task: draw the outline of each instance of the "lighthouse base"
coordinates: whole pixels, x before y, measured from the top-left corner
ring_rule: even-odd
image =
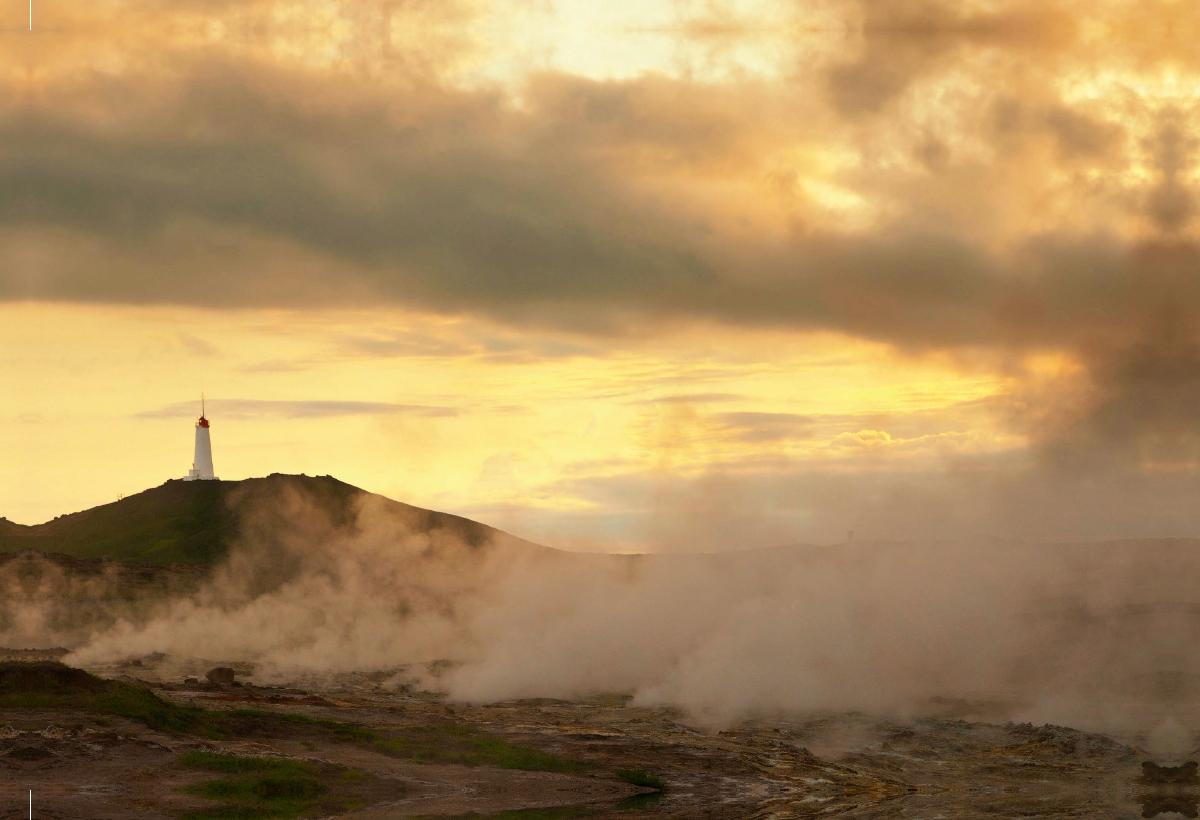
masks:
[[[185,481],[208,480],[219,480],[219,478],[215,476],[202,476],[199,470],[193,469],[188,471],[188,475],[181,480]]]

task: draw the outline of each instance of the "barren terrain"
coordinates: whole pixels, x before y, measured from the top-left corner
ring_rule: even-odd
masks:
[[[145,721],[69,708],[5,710],[0,718],[0,785],[5,817],[26,817],[28,790],[33,789],[36,816],[44,818],[325,817],[371,818],[492,816],[512,818],[707,817],[729,818],[954,816],[1134,817],[1172,811],[1195,817],[1196,773],[1157,783],[1142,776],[1146,756],[1131,738],[1117,739],[1055,726],[974,722],[948,716],[964,703],[930,703],[929,715],[904,720],[856,713],[760,716],[724,731],[699,726],[674,710],[634,708],[619,693],[574,701],[535,699],[479,705],[447,704],[441,694],[395,685],[396,676],[348,674],[257,686],[252,668],[235,669],[234,683],[215,683],[187,672],[208,663],[151,656],[92,671],[136,687],[146,687],[171,704],[200,707],[233,720],[235,736],[213,737],[149,727]],[[222,814],[221,802],[194,793],[210,776],[180,762],[197,752],[304,764],[320,782],[334,784],[296,814]],[[617,773],[635,770],[661,778],[667,788],[633,785]],[[533,750],[539,757],[515,761],[486,752],[497,740],[505,750]],[[7,653],[28,662],[45,653]]]

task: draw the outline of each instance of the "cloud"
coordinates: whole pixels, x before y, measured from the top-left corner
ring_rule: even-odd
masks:
[[[210,357],[218,354],[218,348],[212,344],[191,334],[181,332],[177,334],[177,338],[181,347],[188,353],[194,356],[205,357]]]
[[[411,405],[380,402],[321,400],[296,401],[237,399],[208,399],[208,413],[215,418],[238,419],[273,418],[301,419],[364,415],[411,415],[427,417],[446,417],[458,415],[455,408],[421,405]],[[172,419],[194,416],[198,408],[195,401],[175,403],[156,410],[137,414],[136,418],[153,419]]]
[[[973,16],[945,5],[866,4],[859,64],[826,66],[831,83],[871,102],[854,108],[795,102],[795,88],[762,82],[714,84],[657,75],[604,81],[547,72],[526,79],[519,108],[498,92],[427,82],[394,88],[257,60],[175,58],[173,79],[152,84],[137,73],[74,80],[70,98],[86,97],[119,126],[99,127],[88,109],[71,103],[1,120],[0,225],[11,257],[0,280],[0,297],[305,307],[391,303],[590,331],[626,331],[648,321],[705,318],[734,323],[835,329],[907,346],[1066,344],[1087,314],[1063,304],[1054,324],[1011,306],[1053,298],[1059,280],[1109,254],[1101,269],[1120,268],[1126,248],[1118,234],[1078,236],[1055,225],[998,240],[987,220],[1004,221],[991,195],[1002,178],[1014,211],[1025,206],[1024,181],[1048,160],[1030,150],[1050,130],[1062,153],[1118,165],[1140,160],[1109,115],[1060,98],[1023,96],[1021,127],[991,134],[991,106],[1027,89],[1017,71],[1023,47],[1048,48],[1036,34],[1054,14],[1015,10]],[[978,48],[999,53],[1004,70],[987,78],[996,88],[945,108],[939,129],[903,109],[857,134],[845,118],[905,92],[917,100],[957,71],[978,72],[969,59]],[[906,166],[870,167],[873,152],[903,153],[910,131],[919,127],[923,147],[934,137],[946,150],[941,174]],[[1166,226],[1182,206],[1181,150],[1163,147],[1158,164],[1169,178],[1145,207]],[[838,197],[893,212],[850,231],[829,207]],[[859,158],[845,169],[829,171],[802,155],[828,153],[834,146]],[[995,171],[962,155],[964,142],[983,138]],[[413,349],[399,337],[355,342],[380,354]],[[1058,186],[1048,196],[1074,199],[1073,186]],[[1031,268],[1048,272],[1040,281],[1023,274]]]
[[[465,342],[432,337],[420,333],[399,332],[380,336],[355,336],[342,339],[339,345],[342,352],[349,355],[385,358],[419,356],[444,357],[464,355],[472,350]]]
[[[808,439],[812,437],[815,417],[803,414],[744,411],[740,412],[721,414],[717,419],[725,428],[732,431],[743,441],[762,442],[789,439]]]
[[[1006,413],[1011,412],[1005,397],[987,397],[982,399],[963,401],[927,409],[913,409],[895,412],[805,413],[746,411],[716,413],[711,418],[717,435],[734,437],[745,442],[768,442],[828,440],[866,430],[879,432],[892,440],[914,440],[966,431],[1002,427]]]
[[[890,198],[887,186],[912,175],[906,170],[875,175],[874,183],[843,173],[812,181],[813,167],[767,168],[782,161],[795,135],[818,152],[851,136],[837,112],[789,105],[790,88],[759,83],[715,85],[656,75],[604,82],[550,72],[528,78],[519,110],[500,94],[428,82],[396,89],[254,62],[179,60],[173,81],[146,86],[145,97],[116,94],[146,79],[138,76],[94,77],[73,88],[122,123],[115,131],[99,128],[72,104],[0,122],[0,141],[11,161],[1,165],[0,230],[7,224],[15,258],[0,282],[0,296],[236,306],[395,303],[443,310],[491,313],[513,323],[537,322],[586,331],[624,329],[655,317],[841,329],[891,341],[929,345],[989,344],[1010,331],[997,308],[1011,300],[1012,261],[963,232],[930,230],[914,224],[926,202],[914,196],[897,219],[879,223],[866,235],[845,231],[798,191],[841,189],[869,203]],[[1008,24],[914,7],[866,27],[924,50],[928,31],[961,46]],[[1088,144],[1092,119],[1057,100],[1047,117],[1073,143]],[[958,45],[929,64],[933,75],[962,68]],[[755,189],[764,176],[794,179],[790,194]],[[950,197],[975,199],[981,181],[962,179]],[[778,217],[746,212],[754,196]],[[793,224],[778,242],[772,222],[781,217]],[[1018,156],[1002,173],[1026,174]],[[378,351],[389,349],[388,340],[363,341]],[[711,195],[733,186],[725,205]]]
[[[686,394],[677,394],[657,397],[640,403],[693,404],[699,404],[718,403],[744,400],[746,396],[730,393],[690,393]]]
[[[913,355],[948,350],[997,362],[1052,350],[1080,362],[1086,374],[1058,392],[1013,385],[1028,401],[1009,408],[1048,470],[1193,470],[1200,426],[1190,414],[1200,286],[1195,276],[1194,145],[1200,114],[1178,103],[1174,70],[1191,77],[1200,64],[1178,31],[1196,30],[1200,14],[1187,4],[1111,2],[1085,27],[1078,4],[1013,1],[983,6],[929,2],[821,4],[822,26],[845,34],[831,50],[828,37],[797,30],[790,50],[768,69],[698,77],[672,69],[583,76],[550,63],[492,76],[465,68],[488,49],[474,40],[473,6],[368,3],[355,13],[304,6],[303,14],[335,16],[318,50],[298,26],[271,24],[270,37],[141,40],[144,58],[98,73],[57,54],[38,92],[0,100],[0,299],[192,304],[221,308],[398,306],[470,320],[482,316],[522,332],[567,331],[590,342],[535,344],[507,337],[427,341],[402,332],[346,340],[357,355],[478,355],[505,362],[589,354],[615,337],[637,340],[686,323],[829,331],[882,342]],[[750,442],[795,442],[807,434],[797,419],[729,418],[728,430]],[[736,19],[689,26],[653,35],[689,40],[761,35]],[[274,20],[275,3],[206,5],[222,21]],[[951,446],[956,430],[910,436],[863,424],[921,446]],[[154,22],[189,21],[202,7],[160,4]]]

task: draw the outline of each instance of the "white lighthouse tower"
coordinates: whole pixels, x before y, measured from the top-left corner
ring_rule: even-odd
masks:
[[[214,471],[211,448],[209,421],[205,418],[204,398],[202,394],[202,413],[195,426],[195,449],[193,467],[184,479],[185,481],[206,480],[217,480]]]

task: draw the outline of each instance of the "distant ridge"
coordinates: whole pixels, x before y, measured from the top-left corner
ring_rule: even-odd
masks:
[[[360,504],[369,501],[404,526],[409,534],[436,533],[454,538],[472,548],[499,543],[547,552],[553,551],[466,518],[416,507],[373,494],[332,477],[274,474],[267,477],[233,481],[184,482],[176,479],[118,501],[56,518],[44,524],[25,526],[0,518],[0,554],[29,550],[60,553],[77,558],[105,558],[126,562],[212,565],[226,556],[252,513],[260,524],[274,519],[295,526],[295,515],[288,505],[301,498],[305,510],[333,532],[352,530]]]

